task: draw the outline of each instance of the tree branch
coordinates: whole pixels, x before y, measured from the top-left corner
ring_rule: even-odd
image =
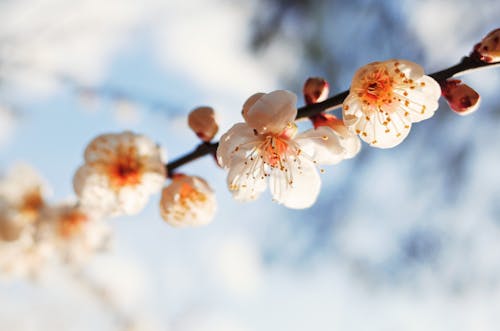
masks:
[[[430,74],[439,84],[454,76],[461,75],[478,68],[487,67],[493,67],[500,66],[500,62],[492,63],[486,63],[472,57],[463,57],[459,63],[443,70]],[[298,113],[296,119],[304,118],[313,116],[325,111],[330,111],[340,107],[349,93],[349,89],[329,98],[322,102],[308,105],[298,108]],[[211,154],[215,155],[218,146],[218,142],[212,143],[201,143],[194,151],[174,160],[166,165],[167,172],[169,177],[173,174],[174,170],[183,165],[206,155]]]

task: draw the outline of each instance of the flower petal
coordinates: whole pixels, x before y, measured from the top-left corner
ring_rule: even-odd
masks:
[[[358,137],[358,136],[349,132],[349,134],[348,135],[340,136],[340,142],[341,144],[344,149],[344,159],[348,159],[352,158],[358,154],[361,148],[361,141]]]
[[[276,170],[270,175],[270,187],[271,193],[275,201],[286,206],[286,207],[294,209],[302,209],[310,207],[316,200],[320,190],[321,182],[318,172],[314,164],[308,160],[302,158],[299,162],[292,162],[293,169],[290,167],[287,172]],[[292,175],[292,179],[290,179],[289,171]]]
[[[310,129],[296,136],[294,140],[300,147],[303,153],[310,157],[312,161],[321,164],[334,164],[338,163],[344,159],[344,149],[337,134],[329,127],[324,126],[316,129]]]
[[[98,215],[107,216],[112,214],[116,211],[117,201],[116,193],[109,189],[109,181],[107,176],[99,172],[96,168],[86,165],[79,168],[75,174],[73,180],[74,189],[79,198],[79,202],[82,208],[90,211]]]
[[[279,90],[264,95],[257,99],[244,115],[246,121],[250,127],[256,130],[260,133],[268,133],[270,132],[278,134],[282,132],[289,124],[294,122],[297,112],[296,106],[297,100],[296,95],[291,92],[284,90]]]
[[[411,127],[411,123],[408,118],[398,112],[388,115],[377,112],[376,115],[361,117],[354,127],[357,133],[358,132],[361,139],[374,147],[383,148],[391,148],[401,143],[408,135]]]
[[[256,158],[252,161],[239,157],[235,157],[231,163],[231,166],[228,174],[227,181],[228,186],[234,198],[239,201],[251,201],[257,199],[260,194],[265,190],[267,185],[266,180],[266,176],[262,158]]]
[[[217,150],[217,159],[220,166],[227,168],[231,166],[231,160],[233,156],[240,155],[244,156],[247,151],[253,148],[252,141],[258,141],[262,138],[256,136],[252,128],[245,123],[237,123],[221,137]]]

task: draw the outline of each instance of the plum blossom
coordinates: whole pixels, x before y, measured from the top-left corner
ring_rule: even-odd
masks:
[[[73,180],[74,189],[80,200],[80,205],[87,210],[98,214],[114,216],[122,214],[132,215],[138,213],[147,203],[150,195],[159,192],[165,180],[166,172],[160,148],[147,137],[129,132],[114,134],[104,134],[93,139],[87,147],[84,154],[85,164],[80,167],[76,173]]]
[[[423,69],[418,65],[410,61],[393,59],[383,62],[375,62],[364,66],[357,71],[353,78],[349,94],[343,104],[343,119],[346,126],[353,132],[359,135],[361,139],[375,147],[382,148],[391,148],[402,142],[408,134],[412,123],[431,118],[438,107],[438,100],[441,94],[440,86],[434,79],[425,75]]]
[[[5,205],[2,209],[14,216],[21,222],[26,224],[34,222],[37,218],[41,210],[45,204],[45,197],[48,191],[48,186],[36,170],[26,164],[15,164],[4,177],[0,179],[0,204]]]
[[[205,180],[199,177],[180,174],[175,174],[170,184],[163,189],[160,204],[160,210],[162,218],[168,223],[173,226],[179,227],[184,226],[196,226],[208,224],[213,220],[217,206],[215,195],[213,191]]]
[[[96,218],[90,213],[72,203],[64,203],[58,205],[46,207],[42,212],[37,236],[39,241],[44,243],[51,247],[59,256],[64,262],[79,263],[84,262],[95,253],[106,248],[110,238],[111,232],[108,223]]]
[[[49,251],[45,245],[38,245],[35,236],[38,222],[41,212],[46,205],[45,196],[48,190],[45,182],[37,172],[31,166],[24,164],[17,164],[9,170],[7,174],[0,179],[0,273],[4,276],[32,276],[38,272],[49,256]]]
[[[319,193],[321,183],[316,164],[335,164],[343,160],[345,156],[345,147],[341,144],[339,136],[330,128],[325,126],[309,130],[297,135],[297,127],[294,122],[297,114],[296,103],[296,96],[289,91],[279,90],[267,94],[258,93],[250,97],[243,106],[243,116],[246,123],[237,123],[221,137],[217,153],[217,158],[220,165],[229,170],[227,180],[228,186],[235,199],[242,201],[254,200],[266,189],[268,178],[270,190],[274,200],[290,208],[300,209],[309,207],[314,203]]]

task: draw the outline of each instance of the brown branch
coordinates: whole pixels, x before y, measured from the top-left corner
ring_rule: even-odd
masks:
[[[496,66],[500,65],[500,62],[492,63],[483,62],[472,57],[464,57],[458,64],[437,72],[430,74],[439,84],[456,75],[465,73],[470,70],[485,67]],[[334,109],[341,106],[344,100],[349,95],[349,90],[346,90],[319,103],[308,105],[298,108],[297,119],[313,116],[325,111]],[[218,146],[218,142],[212,143],[202,143],[193,151],[167,164],[166,167],[169,176],[173,175],[174,170],[183,165],[209,154],[215,154]]]

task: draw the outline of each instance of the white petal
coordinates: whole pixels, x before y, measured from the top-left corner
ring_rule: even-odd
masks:
[[[334,164],[338,163],[344,159],[344,149],[337,134],[329,127],[323,126],[316,129],[310,129],[298,135],[294,140],[300,147],[305,154],[310,157],[312,161],[321,164]]]
[[[87,209],[96,214],[105,216],[115,212],[117,204],[117,200],[115,192],[110,189],[108,177],[98,171],[95,168],[85,165],[78,169],[73,179],[73,184],[75,192],[79,198],[79,202],[83,209]]]
[[[117,213],[122,213],[128,215],[134,215],[139,213],[146,205],[149,200],[150,195],[147,188],[142,187],[144,186],[130,187],[126,186],[121,189],[118,193]]]
[[[231,166],[231,158],[239,153],[243,155],[250,149],[247,149],[254,146],[250,143],[253,141],[258,141],[261,137],[256,136],[252,128],[245,123],[237,123],[221,137],[217,150],[217,159],[220,166],[226,168]]]
[[[266,93],[259,92],[254,94],[247,99],[243,105],[242,110],[242,115],[245,119],[245,121],[247,117],[246,117],[249,110],[260,98],[266,94]]]
[[[296,166],[293,168],[289,168],[287,172],[276,170],[270,175],[270,187],[271,193],[276,202],[284,205],[289,208],[298,209],[302,209],[310,207],[316,200],[320,190],[321,182],[317,169],[313,163],[305,159],[301,159],[301,163],[297,162],[291,163]],[[290,175],[288,172],[292,173],[292,181],[290,185]]]
[[[259,158],[254,159],[253,162],[244,158],[235,158],[233,160],[228,174],[227,181],[228,186],[236,200],[243,201],[249,201],[257,199],[260,194],[266,189],[266,177],[262,160]]]
[[[341,136],[340,138],[340,142],[342,146],[344,149],[344,159],[348,159],[352,158],[358,154],[361,148],[361,141],[358,137],[357,135],[350,133],[349,135]]]
[[[359,137],[364,141],[374,147],[383,148],[391,148],[399,144],[405,139],[409,132],[411,127],[411,123],[408,118],[406,118],[398,112],[388,115],[378,112],[370,116],[361,117],[354,127],[355,129],[359,131]]]
[[[435,80],[428,76],[424,76],[415,81],[416,87],[415,89],[406,89],[406,96],[402,93],[398,93],[398,95],[402,100],[400,104],[403,115],[409,117],[411,122],[418,122],[432,117],[439,106],[438,101],[441,94],[441,89],[439,85]],[[425,83],[422,87],[421,83]]]
[[[360,100],[354,93],[350,93],[343,103],[342,112],[342,118],[345,125],[348,128],[352,131],[354,131],[353,126],[355,126],[361,116],[363,116],[362,107]]]
[[[404,74],[409,78],[415,80],[420,78],[424,75],[424,71],[422,67],[419,65],[413,62],[407,60],[397,59],[393,59],[385,62],[386,65],[389,70],[393,70],[393,69],[397,68]]]
[[[251,128],[255,129],[260,133],[265,133],[270,132],[278,134],[282,132],[289,124],[294,122],[297,112],[296,106],[297,100],[296,95],[291,92],[284,90],[279,90],[261,96],[248,110],[245,115],[245,120]]]

